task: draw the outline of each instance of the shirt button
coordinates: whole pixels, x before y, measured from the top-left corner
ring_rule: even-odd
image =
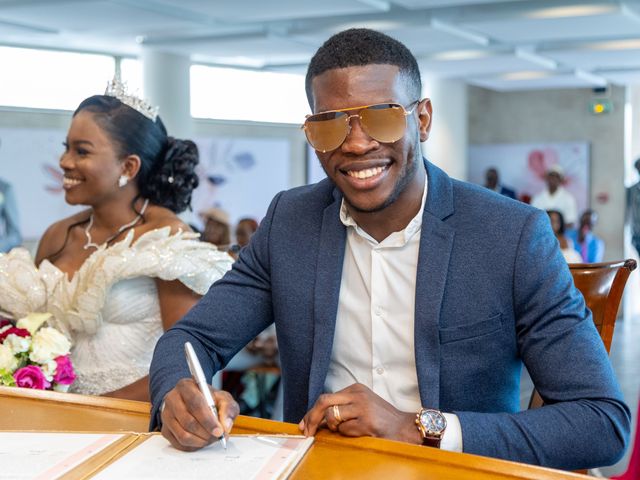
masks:
[[[375,314],[376,316],[380,316],[382,315],[382,311],[381,311],[380,307],[376,307],[375,310]]]
[[[376,368],[376,373],[380,375],[382,375],[384,372],[384,368],[380,367]]]

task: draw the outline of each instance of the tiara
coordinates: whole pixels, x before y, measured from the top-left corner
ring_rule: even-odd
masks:
[[[119,100],[124,104],[134,109],[154,122],[157,117],[159,108],[156,106],[152,106],[146,101],[133,95],[128,94],[126,90],[126,84],[122,82],[116,76],[112,81],[108,82],[107,87],[105,91],[105,95],[117,98]]]

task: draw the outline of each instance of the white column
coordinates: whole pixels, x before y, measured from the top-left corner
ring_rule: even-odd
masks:
[[[423,96],[431,99],[433,110],[432,126],[429,139],[422,146],[424,155],[433,163],[441,168],[454,178],[462,180],[467,180],[468,109],[467,94],[467,86],[463,81],[423,76]]]
[[[190,111],[190,61],[188,57],[157,51],[146,47],[142,54],[144,95],[151,103],[160,107],[159,114],[167,129],[169,135],[178,138],[191,138],[193,129]]]

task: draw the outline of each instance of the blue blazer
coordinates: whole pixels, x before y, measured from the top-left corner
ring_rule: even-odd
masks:
[[[461,422],[465,452],[561,468],[584,468],[614,463],[622,456],[629,437],[630,413],[624,402],[605,350],[580,293],[576,290],[545,213],[477,186],[454,180],[427,161],[428,191],[423,217],[417,276],[415,314],[415,357],[422,405],[456,413]],[[158,408],[167,392],[189,374],[184,357],[184,341],[191,340],[209,378],[235,355],[243,346],[274,321],[276,325],[284,389],[284,419],[298,423],[322,392],[331,356],[347,230],[338,218],[342,196],[327,178],[317,184],[296,188],[276,195],[261,226],[230,271],[210,289],[200,302],[158,341],[151,367],[152,428],[158,427]],[[549,407],[519,413],[519,388],[522,361]]]

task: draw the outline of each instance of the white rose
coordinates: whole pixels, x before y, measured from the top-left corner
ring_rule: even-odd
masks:
[[[3,344],[0,344],[0,370],[4,369],[10,373],[14,372],[18,365],[18,362],[14,355],[9,347]]]
[[[14,334],[11,334],[6,337],[4,344],[5,346],[9,347],[14,355],[20,353],[28,351],[31,345],[31,339],[19,336]]]
[[[18,320],[16,326],[19,328],[23,328],[28,330],[32,336],[36,333],[39,328],[50,318],[52,317],[51,313],[29,313],[27,316]]]
[[[47,381],[51,382],[53,379],[53,375],[54,377],[57,367],[57,363],[56,361],[52,359],[40,366],[41,370],[43,373]]]
[[[41,328],[33,337],[32,351],[29,357],[32,361],[40,364],[44,364],[48,361],[53,359],[61,355],[67,355],[70,350],[70,342],[64,335],[55,329],[50,327]]]

